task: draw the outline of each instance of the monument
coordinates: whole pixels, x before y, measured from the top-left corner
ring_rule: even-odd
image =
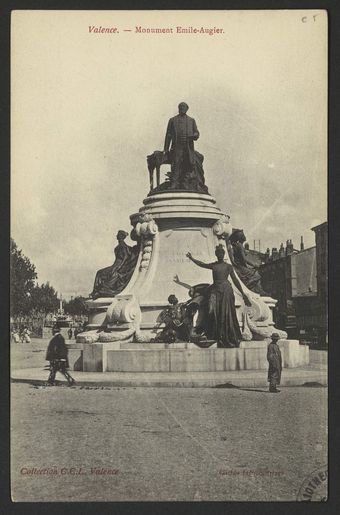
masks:
[[[167,126],[163,151],[156,151],[146,159],[150,175],[150,190],[139,209],[130,215],[131,236],[137,243],[133,248],[125,244],[127,231],[119,231],[117,236],[119,243],[115,250],[116,260],[114,264],[97,272],[92,297],[87,303],[89,310],[89,323],[86,331],[78,335],[77,341],[84,344],[83,356],[84,370],[154,371],[191,370],[191,366],[200,370],[214,370],[251,368],[250,352],[261,348],[261,357],[254,360],[266,369],[265,349],[274,329],[272,311],[277,301],[263,293],[257,271],[248,269],[242,261],[242,238],[234,239],[229,215],[220,209],[205,184],[202,155],[195,150],[194,144],[200,136],[195,120],[187,115],[188,105],[182,101],[178,107],[179,113],[170,119]],[[211,267],[195,266],[192,261],[209,264],[216,263],[215,251],[218,247],[222,256],[221,268],[228,270],[232,281],[225,276],[223,280],[228,291],[227,303],[232,302],[232,315],[238,337],[229,345],[228,340],[209,330],[212,298],[211,289],[216,280],[215,271],[213,284]],[[305,350],[295,342],[295,363],[304,364],[308,358]],[[165,164],[172,166],[164,182],[160,182],[160,167]],[[284,346],[287,334],[275,328]],[[157,185],[153,185],[153,171],[157,170]],[[207,358],[214,355],[214,364]],[[190,359],[194,360],[197,365],[190,364]],[[188,352],[177,355],[180,350]]]

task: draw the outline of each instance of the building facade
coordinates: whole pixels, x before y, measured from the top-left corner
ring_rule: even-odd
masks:
[[[265,263],[261,265],[259,270],[262,278],[262,285],[265,291],[278,301],[274,313],[274,319],[277,327],[287,331],[289,338],[304,340],[313,346],[326,346],[328,342],[327,321],[328,289],[328,236],[327,232],[328,224],[326,222],[312,228],[316,237],[316,246],[304,250],[303,240],[301,238],[300,251],[293,248],[292,240],[287,240],[285,248],[282,243],[279,249],[273,248],[271,253],[267,251],[267,258]]]

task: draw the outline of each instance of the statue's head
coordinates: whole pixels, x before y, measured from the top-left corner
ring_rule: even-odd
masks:
[[[215,254],[218,260],[223,260],[225,255],[225,252],[224,248],[220,243],[217,247],[216,245]]]
[[[117,240],[120,241],[124,241],[125,239],[128,235],[128,233],[127,232],[123,230],[119,230],[117,234]]]
[[[174,305],[178,304],[178,300],[176,296],[173,294],[171,294],[168,298],[168,300],[169,304]]]
[[[186,114],[187,110],[188,112],[189,107],[185,102],[181,102],[178,106],[179,115],[180,114]]]

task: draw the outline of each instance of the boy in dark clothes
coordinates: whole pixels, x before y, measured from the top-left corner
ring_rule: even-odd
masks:
[[[57,371],[58,371],[64,375],[68,382],[68,385],[71,386],[75,384],[75,381],[67,371],[68,366],[69,368],[68,355],[68,350],[64,338],[60,333],[60,329],[55,326],[54,331],[54,336],[50,341],[47,350],[46,356],[46,360],[50,362],[50,374],[48,380],[48,385],[55,385],[55,378]]]
[[[271,335],[272,340],[268,346],[267,353],[267,358],[269,365],[268,373],[269,391],[273,393],[277,393],[281,390],[278,390],[276,386],[280,384],[282,368],[282,358],[280,349],[277,343],[280,337],[276,332]]]

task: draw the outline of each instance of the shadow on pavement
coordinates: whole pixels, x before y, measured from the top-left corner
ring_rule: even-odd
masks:
[[[318,382],[305,382],[305,383],[301,385],[297,385],[297,386],[304,387],[321,388],[325,388],[328,386],[322,384]]]
[[[214,386],[213,388],[235,389],[241,390],[244,391],[259,392],[266,393],[270,393],[269,390],[265,389],[247,388],[236,386],[231,383],[224,383]],[[326,388],[327,386],[315,381],[313,382],[306,382],[300,385],[294,385],[294,387],[299,387],[320,388]]]
[[[214,388],[234,389],[236,389],[244,391],[258,392],[265,393],[270,393],[269,390],[260,389],[252,388],[245,388],[233,385],[232,383],[223,383],[225,384],[220,384],[213,387]]]

